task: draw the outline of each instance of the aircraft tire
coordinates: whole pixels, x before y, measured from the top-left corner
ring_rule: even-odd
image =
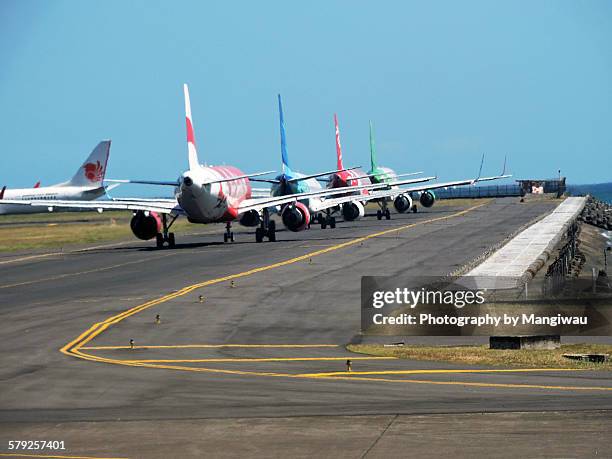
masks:
[[[160,232],[156,236],[156,245],[158,249],[164,248],[163,247],[164,241],[163,236]]]
[[[264,229],[260,227],[259,227],[257,228],[256,229],[255,238],[257,243],[261,243],[263,240],[263,235]]]

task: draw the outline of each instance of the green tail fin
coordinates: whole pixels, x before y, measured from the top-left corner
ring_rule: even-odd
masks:
[[[370,141],[371,163],[371,171],[375,171],[377,168],[377,161],[375,145],[373,127],[371,120],[369,124],[370,130]]]

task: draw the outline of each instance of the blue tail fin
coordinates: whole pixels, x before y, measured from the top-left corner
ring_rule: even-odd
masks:
[[[282,172],[287,175],[293,175],[289,163],[287,151],[286,140],[286,136],[284,124],[284,119],[281,98],[280,93],[278,96],[279,111],[280,121],[280,134],[281,146],[282,168]]]

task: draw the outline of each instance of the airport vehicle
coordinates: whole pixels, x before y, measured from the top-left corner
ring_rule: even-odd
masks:
[[[271,173],[270,171],[247,174],[232,166],[205,166],[200,164],[196,148],[188,86],[184,84],[188,154],[188,168],[176,181],[124,180],[116,180],[112,182],[171,186],[175,188],[175,199],[123,199],[92,202],[53,199],[37,200],[30,199],[10,200],[11,204],[35,208],[45,207],[49,210],[58,209],[87,209],[100,211],[107,210],[131,210],[135,213],[129,225],[135,236],[143,240],[156,239],[157,247],[162,248],[166,244],[172,248],[175,244],[175,234],[169,231],[174,221],[180,216],[185,216],[191,223],[205,223],[222,222],[226,223],[225,242],[235,240],[230,224],[237,219],[243,226],[256,227],[256,241],[261,243],[266,236],[270,242],[275,240],[275,221],[270,219],[270,209],[282,205],[281,217],[284,225],[293,232],[307,227],[310,221],[310,213],[300,200],[312,197],[339,194],[339,190],[329,190],[323,189],[310,192],[260,198],[252,198],[250,179]]]
[[[32,188],[8,189],[5,185],[0,192],[0,214],[20,214],[41,212],[40,207],[17,205],[7,203],[11,200],[93,200],[105,195],[107,189],[117,186],[116,184],[108,187],[103,184],[110,151],[111,140],[100,141],[71,179],[65,182],[51,186],[41,187],[39,181]]]

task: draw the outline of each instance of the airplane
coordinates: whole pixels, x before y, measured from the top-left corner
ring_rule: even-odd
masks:
[[[423,172],[406,173],[404,174],[398,174],[391,168],[380,166],[378,164],[375,146],[374,132],[372,123],[370,120],[369,125],[370,155],[370,169],[367,174],[370,178],[371,182],[375,184],[381,184],[390,183],[396,180],[400,177],[416,175]],[[385,219],[390,219],[390,213],[387,204],[392,200],[395,209],[399,213],[403,213],[409,210],[416,212],[417,210],[416,204],[411,204],[411,200],[406,195],[399,195],[395,197],[388,197],[382,198],[377,201],[381,208],[377,212],[377,217],[380,221],[384,215]]]
[[[73,177],[69,181],[46,187],[40,187],[40,181],[35,184],[33,188],[8,189],[5,185],[0,192],[0,214],[20,214],[41,212],[41,209],[31,206],[13,205],[5,202],[9,200],[47,200],[51,199],[68,200],[93,200],[104,195],[108,189],[113,188],[118,185],[105,186],[103,183],[111,145],[111,140],[105,140],[98,143],[86,160],[77,170]]]
[[[279,93],[278,98],[278,103],[280,127],[280,136],[282,173],[273,179],[259,178],[252,179],[253,181],[270,183],[271,187],[268,193],[272,196],[282,196],[316,191],[322,193],[299,201],[294,205],[303,216],[311,214],[311,210],[310,202],[314,205],[321,206],[326,194],[323,193],[326,189],[316,179],[333,174],[348,171],[357,168],[344,168],[307,175],[295,171],[291,168],[288,157],[285,124],[281,96]],[[293,231],[299,231],[307,227],[311,219],[297,218],[302,221],[303,225],[288,227]]]
[[[343,198],[325,199],[325,203],[317,209],[325,211],[325,215],[321,214],[318,217],[322,229],[335,227],[335,220],[334,213],[340,211],[346,221],[351,221],[363,217],[365,213],[365,204],[370,201],[381,202],[385,204],[388,197],[384,199],[373,197],[372,193],[376,190],[397,189],[399,185],[427,182],[436,178],[432,176],[404,180],[382,181],[372,179],[380,174],[382,170],[371,173],[366,173],[358,167],[346,171],[343,167],[343,159],[338,119],[334,113],[335,140],[336,144],[337,166],[340,171],[332,174],[322,181],[327,182],[327,189],[340,189],[348,187],[360,187],[360,191],[354,191],[345,194],[354,198]],[[399,202],[405,202],[407,207],[404,211],[412,205],[409,195],[407,198],[400,189],[394,198]],[[417,172],[401,175],[406,176],[418,175],[422,172]],[[333,205],[338,199],[342,199],[342,205]],[[394,173],[396,178],[401,177],[388,169],[390,178]],[[390,218],[389,210],[386,217]]]
[[[247,174],[232,166],[205,166],[200,163],[196,147],[188,86],[184,84],[184,90],[188,155],[188,168],[174,181],[128,180],[113,180],[113,182],[171,186],[175,188],[175,199],[151,199],[127,198],[93,202],[45,199],[47,200],[10,200],[11,204],[35,207],[45,207],[49,210],[77,208],[83,210],[133,210],[134,214],[130,222],[131,230],[137,238],[144,240],[155,239],[158,248],[175,246],[175,234],[169,231],[175,220],[180,216],[184,216],[192,223],[227,223],[223,242],[234,241],[234,235],[231,229],[231,222],[238,220],[243,226],[256,227],[256,242],[262,242],[266,236],[270,242],[276,240],[275,220],[270,219],[270,209],[282,205],[281,218],[285,226],[293,231],[308,224],[310,218],[307,209],[304,213],[299,201],[307,198],[340,194],[338,190],[321,190],[261,198],[252,198],[250,179],[271,173],[270,171]]]
[[[473,185],[479,182],[488,181],[511,177],[511,175],[505,174],[506,164],[505,158],[502,172],[499,176],[481,177],[484,160],[484,154],[481,161],[479,172],[477,178],[439,183],[432,183],[404,188],[399,186],[432,181],[438,177],[421,177],[414,179],[396,180],[397,177],[417,174],[413,173],[397,175],[389,168],[379,168],[380,174],[376,170],[375,153],[371,171],[367,174],[360,170],[353,170],[334,174],[327,179],[328,188],[341,188],[351,186],[360,185],[360,191],[352,191],[343,196],[326,198],[320,207],[313,206],[314,211],[325,210],[326,216],[319,215],[319,221],[323,230],[330,222],[334,220],[333,213],[341,212],[345,221],[352,221],[365,216],[365,205],[369,202],[377,202],[382,208],[376,212],[379,221],[384,216],[388,221],[391,217],[386,203],[392,199],[397,211],[412,209],[415,213],[417,209],[413,202],[411,195],[418,192],[421,205],[427,208],[433,206],[436,198],[433,190],[438,189],[466,185]],[[337,162],[337,167],[342,169],[342,151],[337,116],[334,116]],[[382,180],[375,178],[382,175]],[[367,186],[368,181],[371,185]]]

